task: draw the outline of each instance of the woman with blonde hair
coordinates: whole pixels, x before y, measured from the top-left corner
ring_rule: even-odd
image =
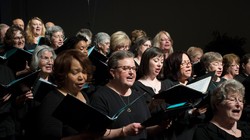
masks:
[[[174,49],[173,51],[173,41],[170,35],[167,31],[159,31],[161,32],[157,33],[153,40],[153,46],[156,47],[161,48],[165,54],[165,58],[166,60],[168,56],[173,53]]]
[[[43,21],[39,18],[37,17],[33,17],[35,18],[30,19],[26,28],[26,38],[27,44],[30,44],[31,45],[29,49],[34,49],[39,42],[40,37],[44,37],[45,35],[45,31],[46,31]]]
[[[129,37],[125,32],[121,31],[118,31],[116,32],[111,35],[110,44],[110,49],[111,53],[119,50],[128,50],[130,49],[131,41]]]

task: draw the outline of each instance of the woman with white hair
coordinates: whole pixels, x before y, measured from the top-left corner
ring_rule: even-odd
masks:
[[[193,140],[230,140],[249,139],[250,137],[250,129],[249,125],[239,122],[238,122],[242,114],[244,103],[245,89],[243,85],[239,82],[233,79],[231,79],[224,82],[220,85],[219,86],[212,95],[211,98],[211,102],[210,102],[213,112],[213,117],[211,121],[207,124],[203,126],[198,127],[195,132]]]

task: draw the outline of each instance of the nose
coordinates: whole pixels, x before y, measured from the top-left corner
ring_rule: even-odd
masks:
[[[87,79],[87,74],[83,72],[81,72],[78,76],[78,80],[82,81],[82,80],[86,81]]]

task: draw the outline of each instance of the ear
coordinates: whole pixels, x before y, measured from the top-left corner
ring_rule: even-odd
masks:
[[[110,72],[109,70],[111,77],[112,75],[113,80],[115,76],[115,70],[114,69],[110,69]]]
[[[242,67],[245,71],[246,67],[245,69],[245,65],[246,64],[242,63]]]

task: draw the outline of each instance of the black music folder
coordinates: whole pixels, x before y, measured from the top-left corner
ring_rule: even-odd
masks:
[[[188,85],[178,84],[170,88],[165,91],[160,92],[160,93],[153,96],[156,99],[164,99],[167,103],[172,104],[189,101],[191,102],[203,97],[207,94],[207,91],[213,76],[214,75],[209,74],[194,82],[192,82],[189,84]]]
[[[2,98],[5,94],[9,93],[14,94],[21,94],[27,92],[29,90],[31,90],[32,85],[33,87],[34,82],[37,78],[39,71],[34,71],[36,72],[33,72],[23,77],[13,81],[6,85],[2,84],[0,84],[0,95]]]
[[[108,58],[102,54],[98,52],[95,48],[95,46],[94,46],[88,49],[88,57],[91,61],[94,66],[96,67],[95,71],[93,75],[93,81],[94,85],[104,85],[108,82],[109,78],[109,75],[107,63]]]
[[[34,100],[39,101],[37,102],[41,102],[43,99],[47,94],[48,93],[53,90],[58,86],[53,83],[43,79],[44,78],[41,78],[39,79],[38,80],[33,88],[33,92]]]
[[[2,62],[4,62],[8,67],[12,69],[15,74],[18,71],[25,69],[25,67],[27,63],[27,61],[29,65],[32,59],[32,53],[26,50],[17,48],[13,48],[9,50],[4,54],[4,55],[0,57]]]
[[[3,62],[4,61],[10,60],[16,57],[23,58],[31,61],[32,56],[32,52],[22,49],[18,48],[14,48],[13,46],[13,48],[7,51],[7,53],[6,51],[4,55],[0,56],[0,58]]]
[[[147,127],[155,125],[160,125],[163,121],[172,120],[179,116],[179,115],[183,113],[187,110],[192,108],[192,104],[185,102],[181,102],[183,103],[180,103],[168,106],[166,109],[166,110],[159,111],[158,113],[152,114],[152,116],[148,119],[142,123],[141,124],[145,127]]]
[[[143,96],[146,94],[144,93],[133,101],[119,110],[115,115],[111,117],[104,114],[100,112],[93,107],[89,105],[82,102],[76,98],[70,95],[66,95],[63,100],[56,109],[53,114],[54,117],[62,121],[63,123],[68,125],[80,132],[84,130],[94,132],[104,132],[107,127],[112,124],[112,122],[116,120],[119,116],[121,114],[126,110],[134,103]]]

